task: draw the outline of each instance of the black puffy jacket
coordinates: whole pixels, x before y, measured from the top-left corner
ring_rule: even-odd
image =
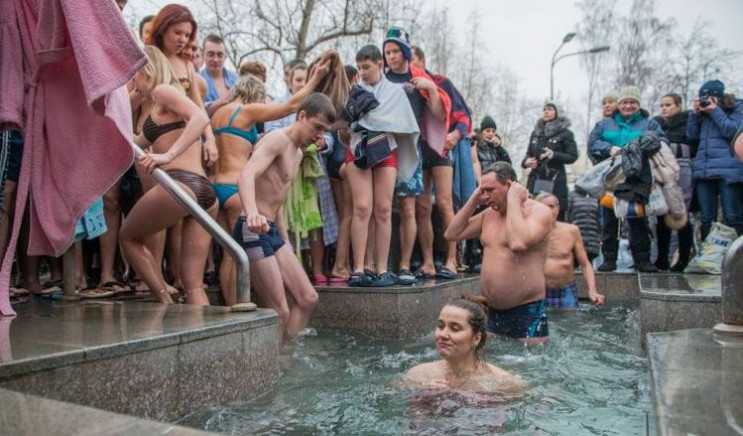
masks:
[[[502,161],[512,163],[509,155],[505,148],[502,145],[496,146],[492,142],[482,139],[477,142],[477,151],[482,170],[487,168],[496,162]]]
[[[590,257],[596,257],[600,252],[600,215],[598,200],[587,196],[581,195],[574,191],[569,194],[569,201],[567,215],[568,221],[579,227],[586,251]]]
[[[666,119],[660,116],[657,116],[653,118],[661,127],[666,135],[669,143],[677,143],[689,145],[692,160],[696,155],[699,140],[692,140],[687,137],[686,133],[688,116],[690,111],[682,111]]]
[[[568,189],[565,165],[574,163],[578,157],[577,145],[573,133],[569,130],[570,122],[565,118],[560,117],[550,123],[545,123],[540,119],[531,135],[527,153],[522,162],[522,167],[526,168],[525,161],[532,156],[538,160],[547,147],[554,152],[553,158],[546,162],[539,162],[538,167],[530,172],[526,188],[533,193],[534,186],[537,179],[554,180],[554,189],[552,193],[559,199],[561,211],[567,210],[568,202]],[[561,217],[565,214],[561,212]]]

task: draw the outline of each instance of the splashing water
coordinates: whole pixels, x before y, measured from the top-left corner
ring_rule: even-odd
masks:
[[[518,399],[462,392],[427,394],[397,387],[396,383],[409,367],[439,358],[431,336],[403,341],[379,341],[323,331],[314,336],[304,337],[291,352],[291,359],[283,364],[285,370],[276,392],[251,403],[215,407],[184,418],[178,424],[229,434],[392,434],[421,435],[444,434],[481,434],[612,435],[645,434],[646,412],[651,410],[647,361],[640,348],[638,311],[636,306],[619,306],[597,309],[582,306],[579,311],[571,313],[549,312],[551,342],[544,346],[526,347],[514,341],[492,340],[486,345],[485,356],[488,361],[522,377],[531,384],[526,396]]]

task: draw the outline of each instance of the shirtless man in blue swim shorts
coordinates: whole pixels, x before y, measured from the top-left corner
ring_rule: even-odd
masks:
[[[278,312],[280,336],[283,340],[295,338],[307,324],[311,314],[318,301],[318,296],[302,266],[296,258],[290,245],[286,243],[289,239],[281,218],[281,210],[293,181],[298,173],[305,147],[321,138],[335,120],[335,109],[330,99],[323,94],[313,93],[302,102],[298,109],[296,121],[288,127],[267,133],[256,145],[238,180],[239,195],[244,212],[235,225],[233,236],[244,248],[250,261],[251,283],[268,307]],[[295,302],[290,311],[284,291],[290,292]]]
[[[479,236],[484,249],[481,273],[481,290],[488,303],[488,329],[493,333],[517,339],[529,345],[548,341],[548,327],[546,313],[544,268],[552,223],[552,215],[548,207],[529,198],[526,188],[516,182],[516,174],[511,165],[505,162],[497,162],[484,170],[480,186],[455,216],[444,236],[449,240],[466,240]],[[486,204],[489,208],[475,215],[475,210],[479,204]]]
[[[556,196],[550,193],[542,192],[534,199],[550,208],[552,215],[553,229],[550,233],[550,242],[548,248],[548,255],[544,270],[546,286],[547,307],[571,310],[578,308],[578,298],[574,270],[576,259],[580,266],[588,288],[589,299],[597,306],[603,304],[604,296],[598,293],[593,268],[584,247],[579,227],[572,224],[556,221],[560,210],[559,201]]]

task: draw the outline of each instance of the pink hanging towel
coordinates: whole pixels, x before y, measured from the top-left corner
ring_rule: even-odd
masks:
[[[16,13],[20,37],[1,40],[3,51],[22,49],[26,90],[24,101],[26,118],[22,124],[24,136],[24,153],[18,189],[15,222],[9,246],[0,273],[0,312],[5,315],[15,314],[7,301],[11,266],[23,211],[28,198],[30,215],[30,235],[29,254],[59,256],[72,244],[75,224],[96,198],[102,195],[119,179],[133,161],[130,105],[125,85],[147,61],[113,1],[45,0],[10,0]],[[6,66],[2,64],[0,74],[4,74]]]

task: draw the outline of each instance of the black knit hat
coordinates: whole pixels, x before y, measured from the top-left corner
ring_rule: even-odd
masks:
[[[555,118],[558,118],[559,116],[559,112],[556,104],[551,102],[547,102],[544,106],[545,107],[550,107],[554,110],[555,114]]]
[[[492,117],[491,117],[487,115],[481,120],[480,130],[483,131],[486,129],[491,128],[495,130],[497,130],[497,126],[495,122]]]

